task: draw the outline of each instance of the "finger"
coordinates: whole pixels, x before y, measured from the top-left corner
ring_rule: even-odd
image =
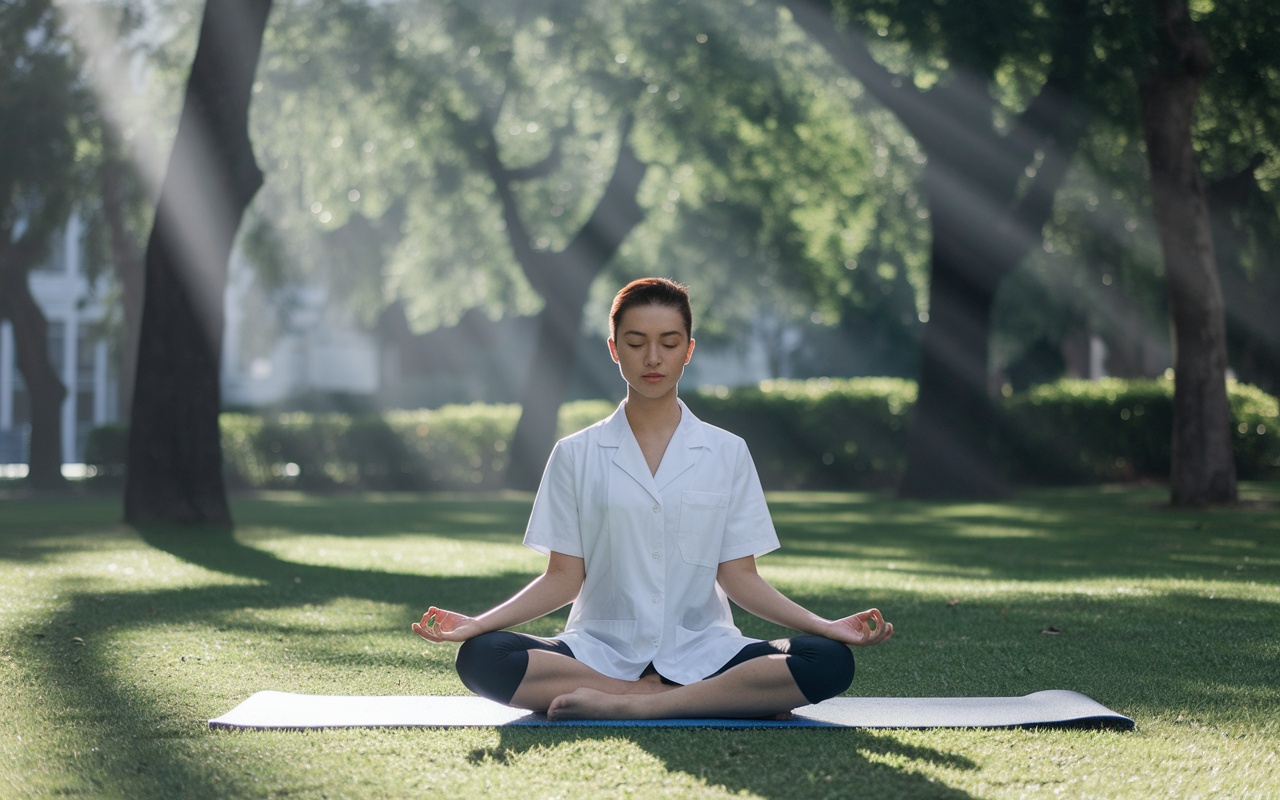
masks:
[[[877,644],[886,640],[892,635],[892,624],[887,622],[883,622],[877,636],[876,641]]]

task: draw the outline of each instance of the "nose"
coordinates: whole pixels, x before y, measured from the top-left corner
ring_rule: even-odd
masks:
[[[661,354],[659,345],[655,343],[646,348],[645,359],[645,364],[648,366],[658,366],[661,362]]]

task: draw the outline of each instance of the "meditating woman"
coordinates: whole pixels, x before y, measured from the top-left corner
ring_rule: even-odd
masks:
[[[838,695],[851,685],[855,663],[847,645],[870,646],[890,638],[893,629],[875,608],[837,620],[824,619],[783,596],[757,573],[755,558],[780,546],[754,466],[743,439],[699,421],[677,397],[677,384],[694,350],[689,299],[684,287],[667,279],[647,278],[630,283],[617,294],[612,307],[609,349],[627,384],[627,398],[609,418],[560,441],[549,458],[523,543],[549,557],[547,571],[506,602],[474,618],[433,606],[411,628],[426,640],[463,642],[456,659],[459,676],[471,691],[501,703],[546,713],[551,720],[771,716]],[[726,597],[751,614],[807,634],[769,642],[744,637],[735,626]],[[573,602],[565,631],[551,640],[504,630],[552,612]]]

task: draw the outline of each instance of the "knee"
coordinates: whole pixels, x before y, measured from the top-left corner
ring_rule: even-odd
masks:
[[[855,661],[850,648],[840,642],[816,636],[805,636],[794,639],[788,663],[798,687],[811,704],[842,694],[851,686],[855,671]]]
[[[519,645],[518,637],[509,631],[498,631],[481,635],[463,642],[456,656],[455,667],[462,682],[472,693],[503,703],[508,703],[523,677],[527,666],[527,655]]]

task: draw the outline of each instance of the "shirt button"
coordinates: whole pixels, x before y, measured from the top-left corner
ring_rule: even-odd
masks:
[[[652,602],[656,603],[660,602],[660,596],[656,595],[655,594],[652,598]]]
[[[653,639],[652,642],[653,646],[657,647],[659,644],[659,640],[657,639]]]
[[[653,507],[653,511],[656,513],[660,512],[661,508],[660,504],[655,504]]]
[[[660,557],[660,551],[659,551],[654,550],[652,554],[653,558],[655,558],[655,559]]]

